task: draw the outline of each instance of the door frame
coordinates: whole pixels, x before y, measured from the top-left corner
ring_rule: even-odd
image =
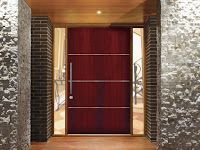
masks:
[[[112,27],[129,28],[130,32],[130,76],[130,120],[130,134],[73,134],[68,134],[68,127],[66,122],[68,117],[68,112],[67,110],[68,106],[67,99],[69,95],[68,94],[68,88],[67,84],[65,86],[65,134],[63,135],[58,135],[54,134],[52,135],[56,137],[75,136],[127,136],[140,137],[144,137],[145,135],[146,127],[145,122],[146,122],[145,118],[146,114],[146,101],[145,94],[144,97],[144,133],[142,134],[134,134],[133,131],[133,50],[132,52],[133,46],[133,28],[143,28],[144,30],[144,26],[143,25],[127,24],[104,24],[98,23],[92,24],[94,23],[86,24],[80,24],[76,23],[74,24],[66,24],[64,25],[60,24],[54,25],[54,29],[57,28],[65,28],[65,55],[65,66],[67,70],[68,68],[68,62],[67,64],[68,58],[68,30],[69,28],[88,27],[94,27],[98,28],[107,27]],[[66,73],[65,78],[65,83],[67,83],[68,77],[68,73]],[[52,115],[53,119],[53,132],[54,130],[54,110]],[[144,64],[145,58],[143,57],[143,71],[144,69]],[[143,56],[144,56],[145,49],[143,47]],[[146,90],[146,89],[143,89],[143,93],[144,95]],[[52,83],[54,86],[54,79],[53,77]],[[53,109],[54,107],[54,96],[53,98]],[[53,75],[54,73],[54,66],[53,68]],[[143,73],[143,78],[145,75],[145,73]],[[53,94],[54,92],[54,87],[53,89]],[[145,81],[143,84],[144,85]]]

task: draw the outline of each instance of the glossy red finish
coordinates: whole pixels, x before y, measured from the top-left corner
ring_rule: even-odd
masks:
[[[73,63],[73,80],[130,80],[130,56],[68,56],[68,61]]]
[[[96,83],[92,82],[82,83],[78,82],[80,83],[73,83],[73,100],[69,100],[68,105],[70,107],[76,107],[74,106],[83,107],[129,107],[130,105],[130,83],[109,83],[111,82],[104,83],[106,82],[100,83]]]
[[[100,109],[90,109],[78,108],[80,109],[69,108],[67,113],[72,114],[68,116],[68,128],[70,129],[67,134],[129,134],[130,132],[130,123],[127,121],[130,120],[130,110],[129,108],[123,109],[106,109],[108,108]]]
[[[130,69],[130,30],[127,28],[68,28],[68,67],[71,62],[73,67],[72,71],[73,77],[72,92],[73,100],[68,99],[68,119],[67,121],[69,134],[130,134]],[[127,54],[125,55],[92,55],[90,54]],[[86,54],[84,55],[71,55],[73,54]],[[110,80],[115,80],[115,82],[108,82]],[[111,107],[121,107],[119,108],[109,108]],[[69,76],[69,67],[67,71]],[[69,84],[67,89],[70,90]],[[93,107],[101,107],[99,108],[91,108]],[[106,80],[107,82],[101,82]],[[123,107],[129,107],[127,108],[121,108]],[[87,107],[89,108],[82,108]]]
[[[68,31],[68,50],[69,54],[78,53],[86,54],[91,53],[89,54],[93,53],[98,54],[98,53],[103,54],[101,53],[112,54],[114,53],[130,54],[130,32],[129,28],[70,28]]]

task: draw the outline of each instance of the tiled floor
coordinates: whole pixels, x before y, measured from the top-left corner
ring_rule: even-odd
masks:
[[[141,99],[139,99],[137,105],[133,105],[133,133],[136,134],[143,134],[144,128],[144,123],[143,119],[144,121],[143,106],[143,100]],[[57,112],[56,110],[54,116],[55,120],[54,127],[55,125],[54,133],[57,134],[64,134],[65,132],[65,109],[64,104]]]
[[[54,134],[65,134],[65,105],[62,105],[60,109],[54,112],[54,122],[55,120],[54,125]]]
[[[137,105],[133,105],[133,133],[136,134],[144,134],[144,108],[143,99],[142,99],[138,100],[138,101]]]

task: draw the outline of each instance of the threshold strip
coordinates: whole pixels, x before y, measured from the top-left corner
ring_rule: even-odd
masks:
[[[110,137],[117,136],[115,137],[120,136],[127,136],[128,137],[133,136],[129,133],[127,134],[66,134],[69,136],[95,136],[96,137],[97,136],[102,137],[100,136],[105,136],[109,137],[110,135]]]

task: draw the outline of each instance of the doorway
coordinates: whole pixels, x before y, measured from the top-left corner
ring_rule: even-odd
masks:
[[[67,120],[68,134],[130,134],[130,85],[131,81],[130,72],[131,68],[130,63],[130,28],[98,28],[68,28],[68,60],[67,64],[68,68],[65,72],[68,72],[67,110]]]
[[[54,135],[75,135],[79,134],[83,135],[88,134],[100,134],[132,135],[130,134],[139,135],[144,135],[144,100],[138,99],[137,97],[137,104],[135,104],[134,93],[134,71],[133,50],[138,46],[133,46],[134,40],[134,30],[131,28],[121,28],[117,27],[113,28],[105,27],[95,27],[91,28],[85,27],[71,27],[65,32],[64,27],[62,33],[66,33],[65,38],[59,38],[68,45],[66,46],[62,44],[63,52],[59,52],[61,57],[65,56],[64,60],[66,60],[61,70],[62,77],[65,76],[62,80],[67,82],[53,86],[58,86],[66,92],[66,95],[61,96],[60,100],[62,103],[59,108],[55,109],[54,116]],[[54,56],[58,52],[58,48],[54,48]],[[139,39],[143,39],[142,31]],[[58,96],[53,99],[58,101]],[[142,46],[142,42],[140,41],[139,45]],[[138,109],[139,104],[142,107]],[[64,97],[64,102],[61,98]]]

